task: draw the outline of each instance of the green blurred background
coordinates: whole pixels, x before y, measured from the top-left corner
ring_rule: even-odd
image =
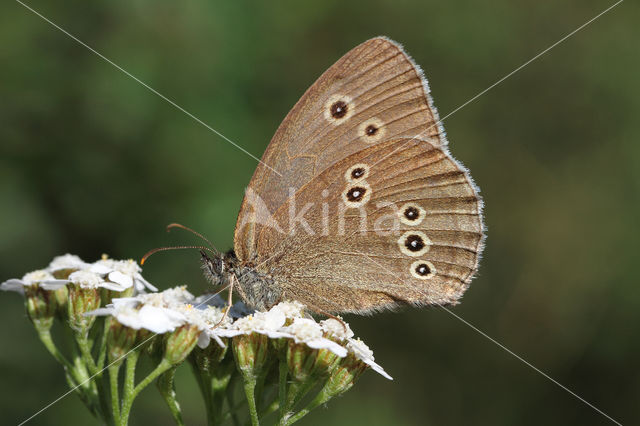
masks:
[[[639,423],[640,284],[637,277],[640,200],[640,105],[639,6],[628,0],[446,120],[452,153],[471,169],[485,199],[488,241],[479,276],[454,312],[624,424]],[[220,247],[230,247],[237,211],[256,162],[20,5],[8,0],[0,5],[0,281],[45,266],[54,255],[73,252],[90,261],[105,253],[117,258],[139,258],[149,247],[194,242],[190,234],[164,232],[164,225],[176,220],[203,232]],[[402,43],[425,70],[441,115],[448,113],[613,3],[603,0],[540,2],[486,1],[302,2],[137,1],[32,1],[28,4],[258,157],[283,117],[308,86],[341,55],[369,37],[384,34]],[[347,319],[396,381],[390,382],[369,372],[352,391],[309,416],[302,424],[435,425],[610,424],[605,418],[442,309],[434,308]],[[41,346],[16,294],[0,294],[0,410],[2,424],[17,424],[66,392],[62,371]],[[184,283],[197,295],[207,287],[200,275],[197,252],[175,252],[159,255],[145,266],[145,276],[162,289]],[[73,394],[50,407],[30,423],[41,425],[95,423]],[[173,423],[158,394],[151,387],[134,407],[132,425]],[[203,424],[204,409],[188,368],[181,369],[177,388],[188,424]]]

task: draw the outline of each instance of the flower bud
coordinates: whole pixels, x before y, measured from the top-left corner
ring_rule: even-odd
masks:
[[[288,369],[292,379],[302,382],[306,381],[310,378],[315,377],[320,377],[328,375],[341,358],[330,350],[322,348],[320,349],[313,349],[303,343],[297,343],[292,339],[286,339],[287,343],[286,356]]]
[[[45,331],[51,328],[57,311],[58,305],[54,292],[48,291],[42,288],[37,284],[33,284],[25,287],[25,303],[27,312],[29,317],[39,331]]]
[[[59,318],[64,319],[67,317],[68,311],[67,305],[68,301],[68,290],[66,286],[62,286],[55,290],[50,290],[56,302],[57,308],[57,314]]]
[[[196,344],[201,331],[198,327],[192,324],[186,324],[179,327],[174,331],[168,334],[165,341],[165,347],[164,358],[174,365],[181,363],[192,351]]]
[[[120,364],[124,359],[136,342],[138,335],[138,331],[123,325],[117,321],[109,319],[105,320],[110,321],[109,332],[107,339],[107,344],[109,360],[110,362]]]
[[[91,327],[95,321],[95,316],[91,316],[83,315],[100,307],[100,288],[84,287],[78,284],[72,284],[68,286],[69,295],[68,300],[68,311],[70,327],[76,331],[86,333]]]
[[[252,379],[259,377],[268,361],[270,351],[269,338],[267,335],[256,333],[242,334],[233,338],[233,350],[236,361],[237,367],[244,377]]]
[[[350,389],[356,381],[368,367],[364,362],[356,358],[353,354],[349,353],[349,355],[339,361],[331,373],[327,381],[323,390],[324,392],[332,397],[343,393]]]
[[[217,344],[210,344],[203,348],[199,347],[195,348],[192,354],[195,365],[198,370],[208,375],[213,375],[216,371],[218,366],[227,353],[228,345],[222,347]]]

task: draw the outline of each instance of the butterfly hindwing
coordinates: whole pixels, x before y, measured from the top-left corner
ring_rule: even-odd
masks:
[[[402,138],[387,141],[354,154],[337,163],[304,186],[275,213],[274,217],[288,232],[284,233],[269,227],[262,228],[257,244],[273,257],[264,265],[288,296],[320,311],[333,312],[365,312],[394,306],[400,303],[425,304],[455,303],[466,289],[477,267],[483,236],[481,201],[467,172],[443,150],[421,140]],[[291,224],[291,211],[305,211],[306,225],[299,221]],[[358,188],[361,192],[351,199],[347,194]]]

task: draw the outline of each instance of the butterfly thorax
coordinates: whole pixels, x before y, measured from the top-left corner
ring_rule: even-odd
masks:
[[[225,253],[218,253],[212,257],[201,251],[202,259],[202,266],[205,278],[215,286],[230,286],[234,278],[233,285],[245,303],[250,307],[259,310],[267,310],[282,300],[282,292],[280,286],[275,285],[273,278],[267,274],[257,270],[253,264],[239,260],[233,251]]]

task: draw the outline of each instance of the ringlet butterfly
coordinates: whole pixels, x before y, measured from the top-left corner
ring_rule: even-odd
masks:
[[[202,252],[204,273],[213,283],[234,286],[245,303],[254,308],[264,310],[283,300],[297,300],[316,313],[368,313],[402,305],[453,304],[463,295],[477,269],[484,240],[481,199],[468,171],[448,153],[447,142],[422,71],[396,42],[384,37],[369,40],[351,50],[326,71],[307,91],[284,119],[267,148],[247,188],[235,227],[234,250],[211,257]]]

